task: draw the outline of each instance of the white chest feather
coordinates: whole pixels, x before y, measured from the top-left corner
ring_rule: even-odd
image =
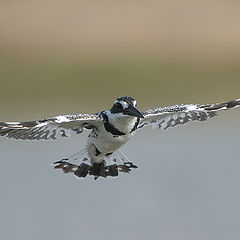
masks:
[[[90,136],[88,144],[93,144],[97,147],[100,152],[105,153],[112,152],[116,150],[126,143],[133,134],[132,130],[134,127],[136,123],[137,118],[135,117],[128,116],[124,116],[121,114],[114,114],[114,116],[110,114],[108,114],[108,120],[109,124],[120,132],[124,134],[125,135],[115,135],[107,130],[110,130],[105,128],[104,124],[101,125],[96,132],[94,130]]]
[[[109,114],[108,117],[109,123],[111,124],[117,129],[121,132],[127,134],[131,133],[131,132],[135,125],[137,120],[137,118],[132,116],[128,116],[121,114],[113,114],[115,115]]]

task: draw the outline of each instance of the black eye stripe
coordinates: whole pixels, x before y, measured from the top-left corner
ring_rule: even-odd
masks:
[[[115,107],[119,109],[123,109],[123,107],[121,103],[117,103],[116,102]]]

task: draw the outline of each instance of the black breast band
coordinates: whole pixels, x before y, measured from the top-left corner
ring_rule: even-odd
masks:
[[[114,135],[119,136],[121,136],[126,135],[126,134],[120,131],[116,128],[110,123],[107,115],[103,112],[102,111],[101,115],[103,118],[104,126],[106,130],[107,131]]]

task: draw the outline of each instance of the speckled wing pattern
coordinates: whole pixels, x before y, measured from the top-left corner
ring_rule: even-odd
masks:
[[[144,118],[140,122],[138,128],[142,128],[142,127],[147,125],[151,125],[156,128],[160,128],[163,130],[180,125],[186,124],[187,122],[194,121],[204,121],[213,117],[217,115],[217,110],[227,110],[236,107],[240,105],[240,99],[234,100],[226,102],[214,104],[205,105],[191,104],[186,104],[178,105],[147,110],[147,111],[143,112]]]
[[[20,139],[24,140],[57,139],[58,136],[67,137],[70,131],[72,131],[78,134],[82,132],[84,128],[91,129],[95,127],[99,124],[100,120],[97,113],[95,114],[79,114],[58,116],[51,118],[36,121],[20,122],[0,122],[0,136],[5,136],[9,138]]]

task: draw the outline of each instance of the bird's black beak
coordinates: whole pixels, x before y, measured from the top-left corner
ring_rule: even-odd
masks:
[[[131,105],[129,107],[123,110],[123,114],[132,116],[140,118],[144,118],[143,114],[137,109],[135,107]]]

